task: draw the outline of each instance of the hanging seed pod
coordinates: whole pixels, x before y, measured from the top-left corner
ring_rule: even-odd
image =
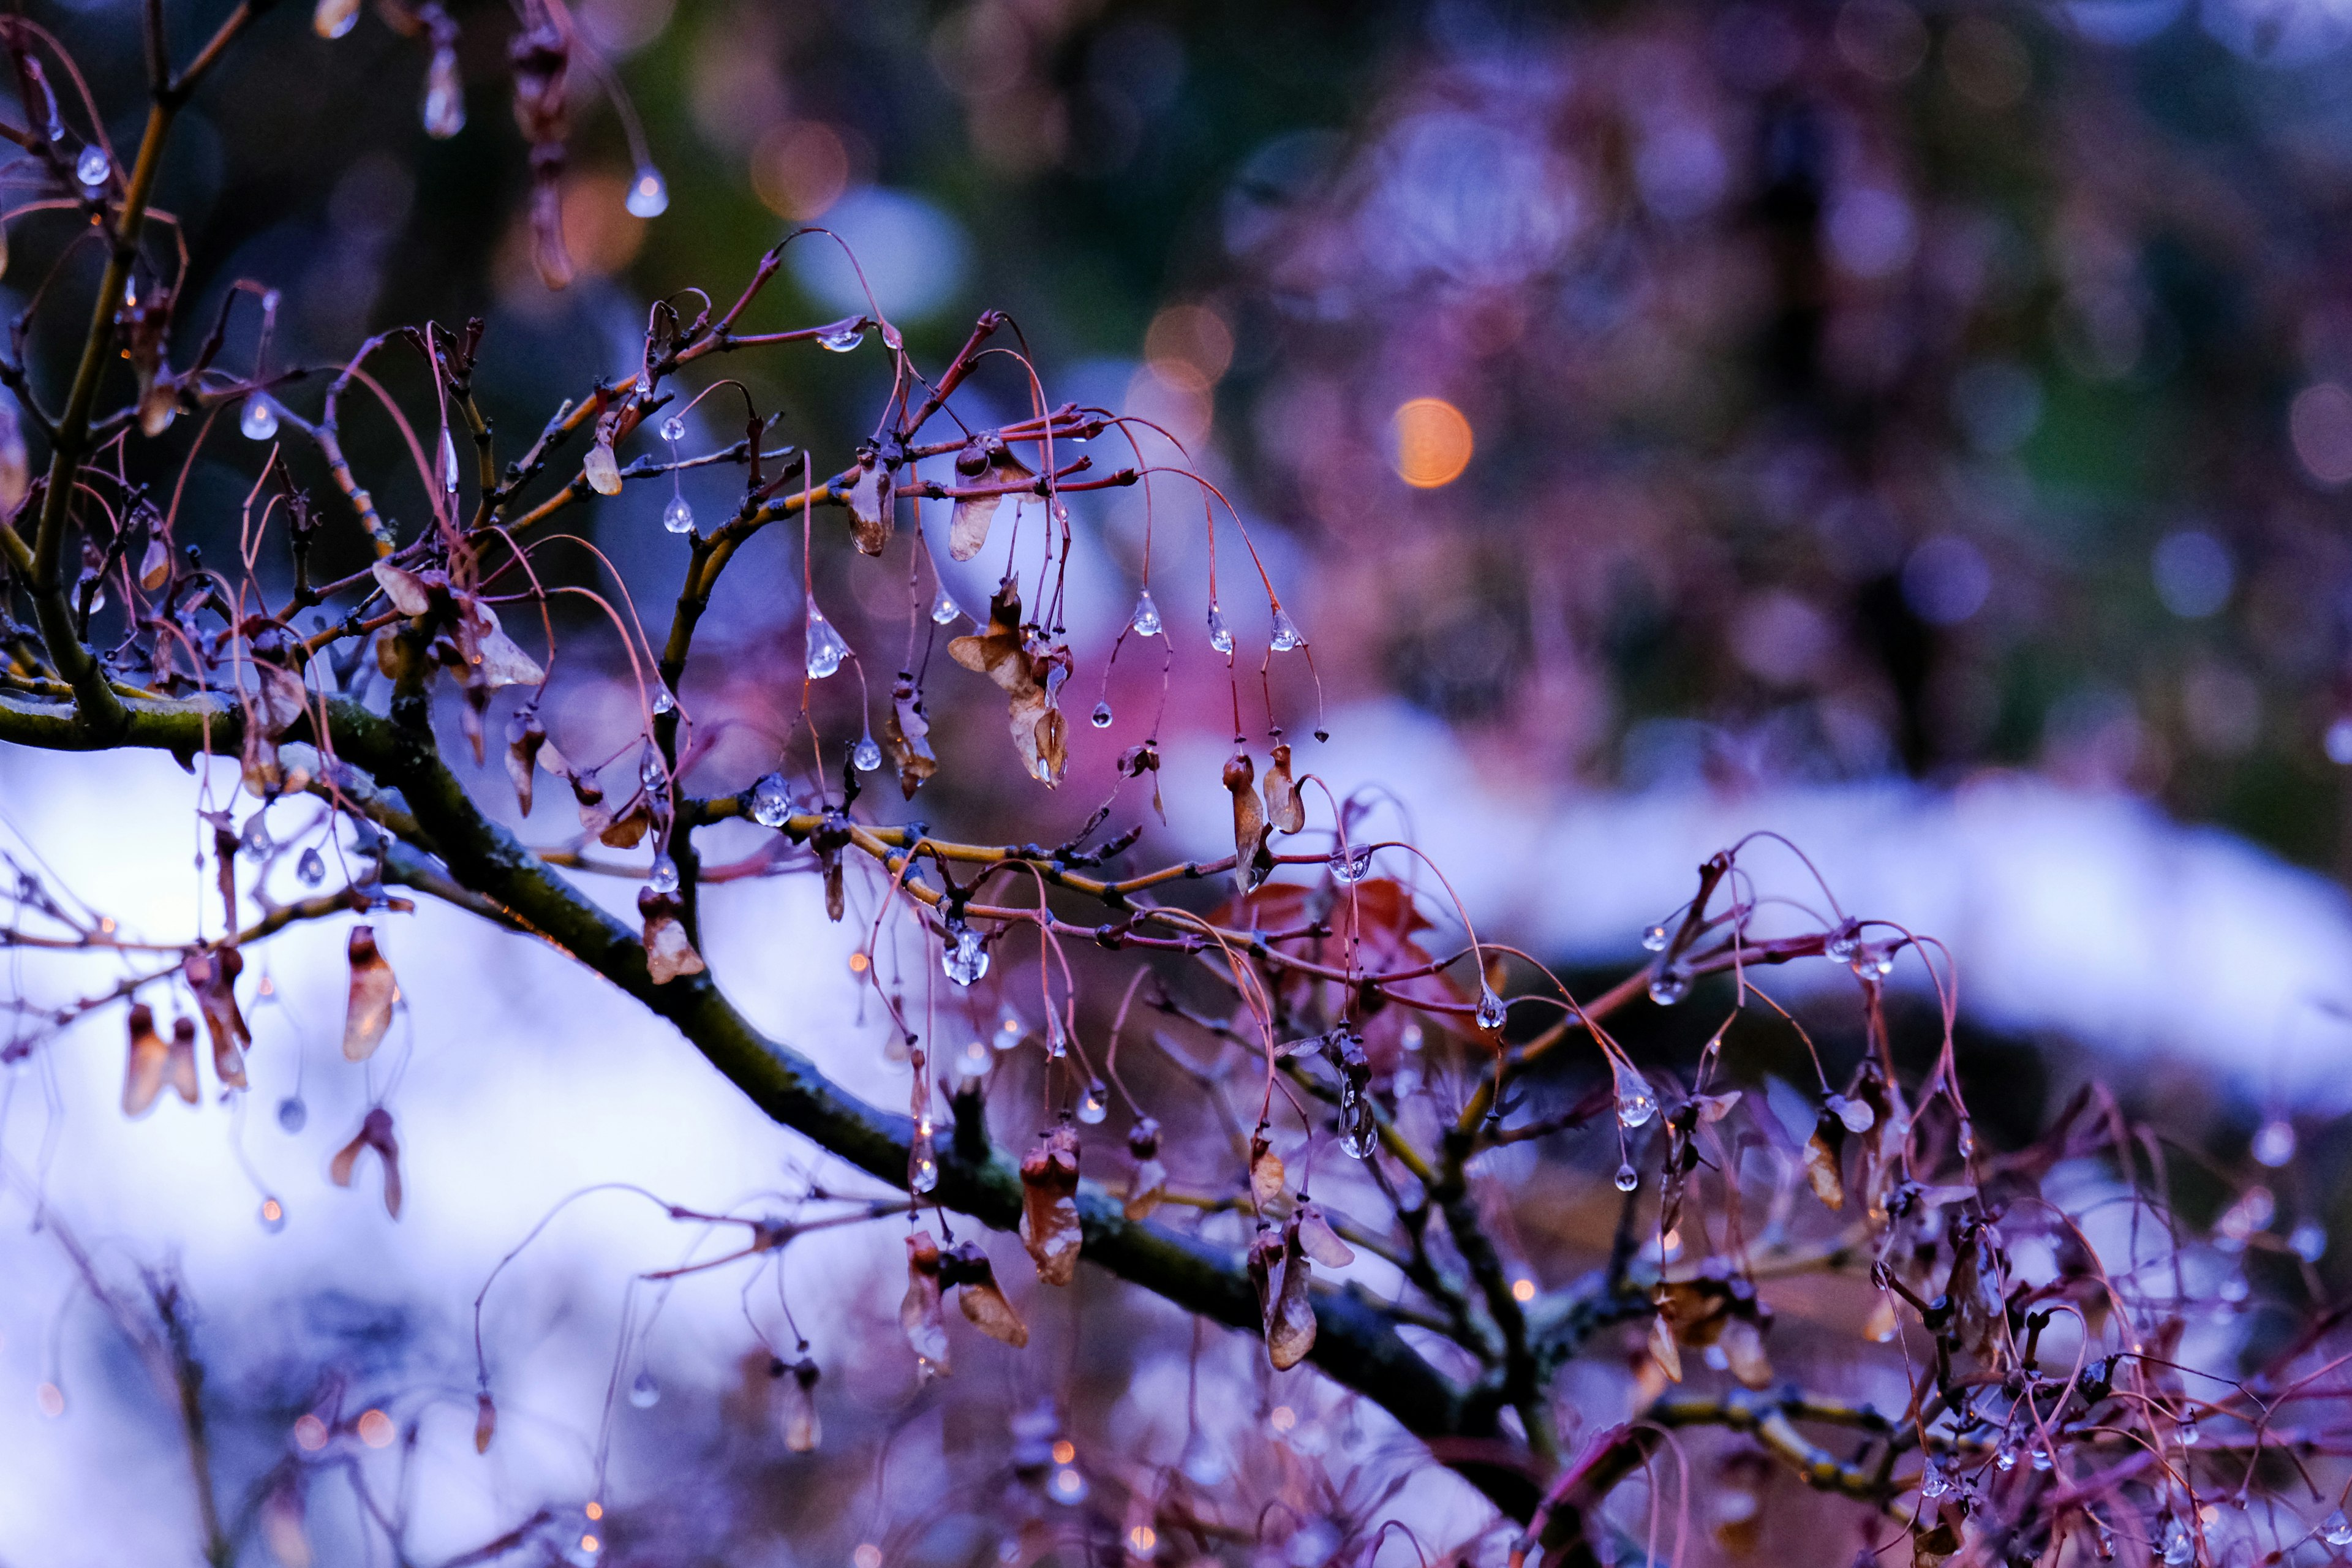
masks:
[[[165,1077],[166,1080],[180,1095],[185,1103],[192,1105],[198,1103],[200,1093],[195,1047],[196,1024],[191,1017],[175,1017]]]
[[[215,1075],[225,1088],[247,1088],[243,1052],[251,1045],[251,1035],[235,1000],[234,984],[242,967],[242,956],[235,947],[225,947],[215,952],[198,952],[189,954],[183,963],[183,978],[195,996],[212,1042]]]
[[[1136,1122],[1128,1134],[1129,1151],[1138,1163],[1123,1207],[1125,1217],[1138,1220],[1149,1217],[1164,1199],[1168,1176],[1166,1166],[1158,1157],[1161,1131],[1156,1120],[1146,1116]]]
[[[30,471],[27,451],[13,401],[0,398],[0,516],[12,515],[22,506],[29,491]],[[5,265],[5,246],[0,246],[0,265]]]
[[[942,1316],[941,1252],[928,1230],[920,1229],[907,1237],[908,1284],[900,1307],[900,1325],[923,1373],[944,1376],[949,1371],[949,1345]]]
[[[346,1025],[342,1047],[345,1059],[352,1062],[364,1061],[374,1054],[385,1036],[399,993],[394,972],[378,949],[372,926],[362,924],[352,927],[348,941],[350,976]]]
[[[380,1106],[367,1111],[359,1131],[331,1160],[328,1175],[335,1185],[348,1188],[352,1184],[357,1161],[363,1149],[376,1152],[383,1167],[383,1198],[388,1215],[397,1220],[402,1204],[403,1189],[398,1162],[399,1152],[391,1114]]]
[[[966,1319],[989,1336],[1015,1348],[1024,1348],[1029,1340],[1026,1326],[995,1281],[992,1260],[977,1242],[965,1241],[950,1256],[944,1276],[958,1290],[958,1303]]]
[[[506,770],[515,791],[520,813],[527,817],[531,812],[539,758],[547,742],[547,731],[535,706],[517,710],[507,724]]]
[[[1661,1301],[1660,1310],[1653,1318],[1648,1344],[1649,1353],[1665,1377],[1677,1384],[1683,1381],[1683,1370],[1675,1331],[1664,1303]]]
[[[1272,828],[1286,835],[1299,833],[1305,827],[1305,808],[1293,777],[1291,766],[1292,750],[1286,742],[1278,742],[1272,747],[1272,758],[1263,786],[1266,819]]]
[[[1356,1254],[1336,1233],[1319,1205],[1306,1203],[1303,1199],[1295,1214],[1299,1243],[1312,1261],[1332,1268],[1348,1267],[1356,1260]]]
[[[1825,1108],[1817,1120],[1816,1128],[1804,1147],[1804,1166],[1809,1184],[1818,1199],[1832,1212],[1843,1209],[1845,1199],[1843,1175],[1839,1158],[1848,1132],[1846,1127],[1834,1112]]]
[[[264,1542],[281,1568],[310,1568],[314,1557],[307,1531],[306,1509],[299,1471],[290,1473],[270,1489],[256,1512],[255,1521]]]
[[[486,1453],[495,1436],[498,1419],[496,1406],[489,1393],[485,1389],[478,1394],[477,1418],[474,1430],[474,1443],[478,1455]]]
[[[1223,766],[1223,782],[1232,797],[1235,857],[1234,876],[1243,893],[1253,891],[1263,879],[1266,869],[1260,865],[1268,831],[1265,812],[1254,785],[1255,766],[1245,751],[1237,750]]]
[[[155,1028],[153,1011],[144,1004],[133,1004],[128,1012],[129,1047],[121,1105],[124,1116],[134,1119],[142,1116],[152,1108],[165,1081],[172,1050]]]
[[[775,1380],[779,1427],[788,1450],[796,1454],[814,1451],[821,1440],[821,1423],[813,1393],[820,1378],[820,1368],[804,1353],[796,1363],[787,1363],[779,1359],[771,1362],[771,1376]]]
[[[1066,1121],[1046,1133],[1024,1159],[1020,1170],[1025,1195],[1020,1232],[1045,1283],[1066,1286],[1074,1277],[1082,1242],[1082,1230],[1076,1197],[1079,1177],[1079,1140],[1076,1128]]]
[[[649,886],[640,889],[636,900],[643,921],[643,937],[649,975],[656,984],[663,984],[680,976],[704,973],[706,965],[690,941],[682,919],[683,900],[676,891],[660,892]]]
[[[1283,1160],[1272,1149],[1265,1127],[1262,1125],[1253,1132],[1250,1147],[1249,1180],[1254,1203],[1262,1210],[1278,1199],[1284,1188],[1286,1168]]]
[[[865,555],[878,556],[885,551],[894,532],[894,510],[891,473],[875,447],[869,443],[861,445],[858,454],[858,471],[845,498],[856,549]]]
[[[1285,1230],[1280,1282],[1266,1332],[1269,1358],[1276,1370],[1287,1370],[1305,1359],[1313,1348],[1317,1335],[1317,1321],[1310,1299],[1311,1266],[1299,1238],[1300,1218],[1295,1212]]]

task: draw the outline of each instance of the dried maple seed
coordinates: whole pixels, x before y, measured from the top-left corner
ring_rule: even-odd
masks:
[[[353,1181],[357,1162],[362,1151],[373,1150],[379,1157],[383,1171],[383,1199],[388,1215],[397,1220],[402,1205],[403,1190],[398,1161],[399,1152],[391,1114],[380,1106],[368,1110],[356,1135],[334,1155],[329,1169],[330,1179],[338,1186],[350,1187]]]
[[[392,968],[377,948],[373,927],[364,924],[353,926],[347,940],[350,977],[346,1021],[342,1047],[346,1061],[364,1061],[375,1053],[388,1028],[399,991]]]
[[[1074,1277],[1082,1242],[1082,1229],[1076,1198],[1079,1177],[1079,1140],[1075,1127],[1066,1121],[1044,1135],[1024,1158],[1020,1172],[1025,1194],[1020,1226],[1022,1237],[1038,1268],[1039,1279],[1051,1285],[1067,1285]]]

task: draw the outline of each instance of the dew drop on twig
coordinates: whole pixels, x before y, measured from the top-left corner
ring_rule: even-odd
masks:
[[[666,180],[657,168],[650,164],[639,166],[633,177],[625,205],[630,215],[642,219],[649,219],[660,216],[669,205],[669,196]]]

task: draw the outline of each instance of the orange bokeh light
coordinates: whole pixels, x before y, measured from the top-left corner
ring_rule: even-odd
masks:
[[[814,221],[838,202],[851,182],[853,157],[839,131],[821,121],[801,121],[777,126],[762,138],[751,158],[753,190],[762,203],[780,216],[800,222]]]
[[[1398,408],[1393,417],[1397,472],[1408,484],[1420,489],[1434,489],[1454,481],[1466,468],[1474,450],[1473,432],[1466,417],[1453,405],[1436,397],[1412,398]]]

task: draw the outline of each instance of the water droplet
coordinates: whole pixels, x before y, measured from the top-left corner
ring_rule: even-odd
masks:
[[[1025,1033],[1025,1025],[1008,1002],[1001,1005],[992,1043],[997,1050],[1003,1051],[1011,1050],[1020,1044]]]
[[[107,151],[97,143],[89,143],[82,148],[76,161],[75,171],[77,179],[86,187],[102,186],[108,180],[111,172],[111,162]]]
[[[2048,1472],[2053,1468],[2053,1461],[2052,1455],[2046,1448],[2038,1446],[2032,1448],[2029,1453],[2029,1460],[2032,1469],[2038,1472]]]
[[[1850,1131],[1856,1133],[1866,1132],[1875,1124],[1875,1110],[1865,1101],[1856,1097],[1841,1097],[1842,1101],[1836,1108],[1836,1113],[1843,1125]]]
[[[681,493],[675,493],[663,510],[662,519],[665,529],[674,534],[687,534],[694,530],[694,515],[690,505]]]
[[[1959,1125],[1957,1135],[1957,1152],[1964,1161],[1974,1157],[1978,1146],[1972,1122],[1964,1120]]]
[[[459,489],[460,472],[457,450],[451,432],[445,426],[440,433],[439,448],[439,462],[442,486],[445,492],[453,494]]]
[[[274,405],[265,395],[254,392],[246,398],[239,416],[239,430],[247,438],[257,441],[268,440],[276,435],[278,423]]]
[[[2352,1544],[2352,1520],[2348,1520],[2343,1510],[2337,1509],[2330,1513],[2323,1522],[2320,1532],[2323,1540],[2330,1546],[2341,1547]]]
[[[264,1197],[257,1213],[258,1221],[265,1232],[275,1235],[282,1232],[286,1224],[286,1211],[280,1200],[273,1195]]]
[[[677,706],[675,698],[669,689],[666,687],[657,690],[651,703],[651,711],[656,715],[664,715],[675,711]]]
[[[1637,1129],[1648,1123],[1657,1112],[1657,1104],[1650,1086],[1637,1074],[1620,1074],[1617,1089],[1616,1112],[1621,1124],[1627,1129]]]
[[[1502,1028],[1507,1016],[1507,1009],[1504,1003],[1488,985],[1482,981],[1481,993],[1475,1008],[1475,1020],[1480,1030],[1491,1032]]]
[[[1670,941],[1670,933],[1665,924],[1658,923],[1646,927],[1642,937],[1642,945],[1644,950],[1654,952],[1663,951]]]
[[[444,141],[457,135],[466,124],[466,106],[457,55],[453,48],[436,48],[429,64],[421,111],[422,123],[428,136]]]
[[[1213,602],[1207,613],[1207,623],[1210,644],[1218,654],[1230,655],[1234,647],[1234,637],[1218,605]]]
[[[963,616],[964,613],[942,583],[939,587],[929,612],[931,619],[936,625],[946,626]]]
[[[2294,1158],[2297,1146],[2297,1136],[2292,1124],[2284,1118],[2274,1117],[2265,1121],[2252,1139],[2252,1152],[2258,1163],[2269,1168],[2282,1167]]]
[[[664,213],[670,202],[665,177],[650,163],[639,167],[634,175],[625,202],[626,209],[632,216],[648,220]]]
[[[753,820],[761,826],[772,828],[782,827],[792,814],[793,801],[791,789],[782,773],[771,772],[756,782],[751,793],[750,810]]]
[[[324,858],[319,848],[314,846],[305,849],[297,863],[297,878],[304,886],[318,887],[324,879],[327,869]]]
[[[1661,969],[1651,980],[1648,990],[1651,1000],[1657,1005],[1667,1006],[1675,1005],[1687,994],[1690,983],[1687,972],[1677,965]]]
[[[660,1390],[658,1384],[649,1371],[641,1370],[630,1386],[628,1397],[632,1405],[640,1409],[649,1408],[659,1403]]]
[[[1107,729],[1113,723],[1113,712],[1107,700],[1097,701],[1091,714],[1090,719],[1093,725],[1098,729]]]
[[[658,748],[649,742],[642,749],[638,773],[641,785],[650,795],[659,795],[667,792],[669,779],[666,763]]]
[[[869,733],[863,734],[852,751],[852,763],[859,772],[871,773],[882,766],[882,753],[878,744]]]
[[[276,1109],[276,1118],[282,1131],[289,1134],[299,1134],[307,1123],[307,1105],[299,1096],[289,1096],[280,1100]]]
[[[2013,1470],[2018,1461],[2017,1450],[2011,1446],[2005,1444],[1994,1454],[1994,1466],[2000,1470],[2006,1473]]]
[[[1149,637],[1161,635],[1164,622],[1148,588],[1140,592],[1130,618],[1129,626],[1139,637]]]
[[[666,895],[677,892],[680,885],[679,872],[673,858],[666,854],[658,854],[654,858],[646,883],[647,889],[657,895]]]
[[[1352,1157],[1360,1160],[1369,1158],[1378,1145],[1378,1121],[1371,1100],[1354,1076],[1342,1072],[1340,1082],[1339,1129],[1342,1150]]]
[[[1834,962],[1852,963],[1860,945],[1859,930],[1857,923],[1848,921],[1828,935],[1824,944],[1824,953]]]
[[[1084,1500],[1089,1492],[1088,1483],[1077,1470],[1072,1468],[1064,1467],[1056,1469],[1049,1485],[1049,1491],[1056,1502],[1072,1507]]]
[[[1328,862],[1328,868],[1334,880],[1344,885],[1351,885],[1361,881],[1368,873],[1372,856],[1372,848],[1369,846],[1344,846],[1333,851]]]
[[[1919,1480],[1919,1489],[1922,1497],[1930,1499],[1942,1497],[1950,1490],[1950,1483],[1943,1468],[1932,1458],[1925,1463]]]
[[[658,431],[666,442],[673,446],[685,439],[686,428],[681,416],[673,414],[665,419]]]
[[[2162,1541],[2161,1562],[2168,1568],[2181,1568],[2191,1562],[2195,1554],[2195,1543],[2192,1534],[2183,1521],[2176,1517],[2167,1523]]]
[[[854,324],[835,331],[820,332],[816,340],[823,348],[835,353],[848,353],[859,346],[864,337],[863,328]]]
[[[2336,719],[2326,731],[2324,742],[2326,753],[2331,761],[2342,765],[2352,765],[2352,716]]]
[[[2289,1244],[2294,1253],[2307,1262],[2315,1261],[2326,1253],[2327,1239],[2326,1229],[2315,1221],[2306,1220],[2297,1225],[2290,1236]]]
[[[257,858],[268,855],[274,846],[262,812],[257,810],[247,821],[240,836],[240,847],[244,853]]]
[[[1633,1192],[1638,1184],[1639,1178],[1634,1167],[1629,1163],[1622,1163],[1614,1174],[1614,1185],[1619,1192],[1628,1194]]]
[[[1049,1014],[1047,1023],[1047,1053],[1050,1060],[1059,1060],[1068,1056],[1068,1041],[1064,1024],[1059,1016]]]
[[[808,606],[806,634],[806,673],[812,679],[826,679],[836,673],[845,660],[851,657],[851,650],[844,638],[811,600]]]
[[[2185,1447],[2197,1447],[2201,1440],[2201,1432],[2193,1414],[2184,1414],[2177,1424],[2176,1437]]]
[[[940,1168],[934,1147],[929,1139],[919,1140],[910,1152],[908,1184],[910,1190],[919,1194],[928,1194],[936,1190],[940,1178]]]
[[[1100,1079],[1089,1081],[1076,1110],[1076,1121],[1088,1125],[1099,1125],[1107,1119],[1108,1112],[1108,1089]]]
[[[957,985],[968,987],[985,976],[990,965],[990,956],[981,933],[967,927],[957,926],[950,931],[941,957],[942,970]]]
[[[1274,651],[1289,651],[1305,646],[1306,639],[1300,630],[1286,610],[1277,604],[1273,607],[1270,646]]]

